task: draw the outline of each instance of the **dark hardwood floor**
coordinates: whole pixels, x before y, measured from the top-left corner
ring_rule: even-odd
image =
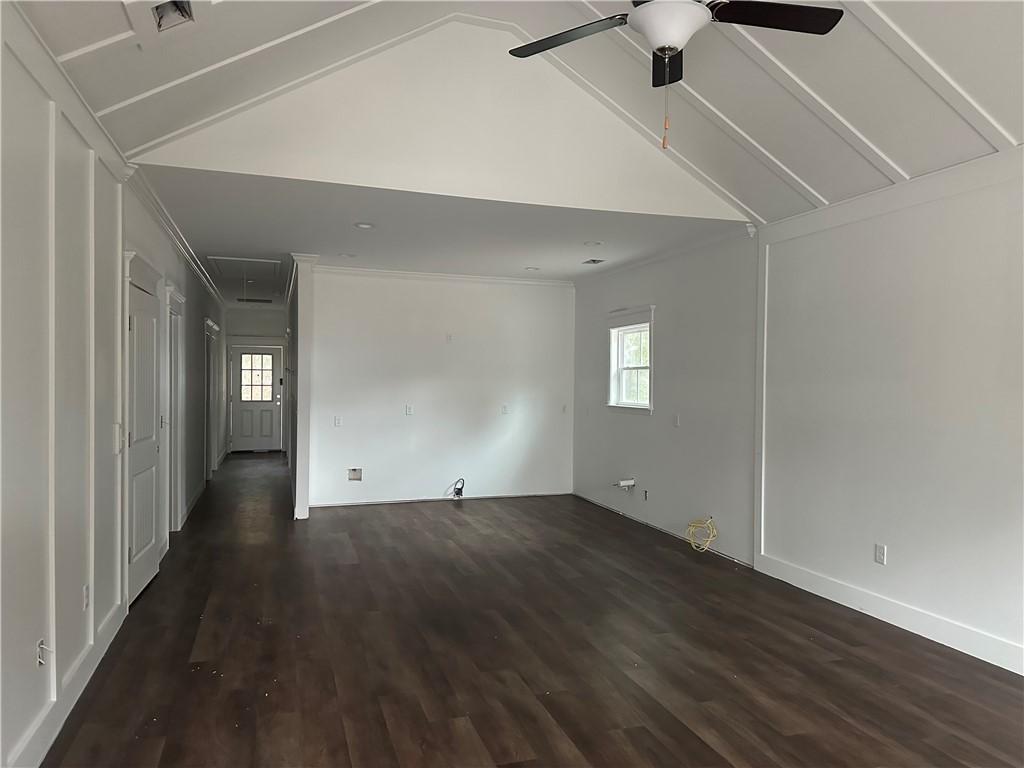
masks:
[[[697,555],[681,542],[571,496],[370,506],[314,511],[309,522],[292,522],[287,473],[280,456],[234,456],[224,465],[163,562],[160,575],[141,596],[47,758],[46,766],[546,766],[1019,766],[1022,761],[1022,681],[1019,677],[710,555]]]

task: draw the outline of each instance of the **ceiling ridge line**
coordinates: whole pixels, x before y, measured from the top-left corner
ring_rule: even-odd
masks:
[[[1019,142],[934,60],[905,32],[871,0],[861,0],[857,3],[850,3],[846,0],[841,3],[887,48],[898,58],[969,126],[996,151],[1002,151],[1016,147]]]
[[[62,64],[79,57],[93,52],[135,36],[134,30],[129,30],[111,36],[63,54],[56,56],[56,60]]]
[[[382,0],[366,0],[358,5],[282,36],[276,38],[160,85],[97,111],[97,117],[102,117],[167,90],[239,61],[332,23],[376,4]]]
[[[380,50],[429,31],[449,21],[452,17],[461,15],[468,16],[459,12],[453,12],[363,50],[268,90],[232,106],[132,148],[125,153],[129,159],[183,136],[235,115],[261,103],[298,88],[361,60],[373,56]],[[374,4],[382,0],[371,0]]]
[[[781,171],[799,186],[793,189],[818,209],[829,205],[829,201],[793,171],[688,84],[685,80],[677,82],[686,93],[690,94],[705,110],[710,112],[729,132],[738,136],[755,150],[754,155],[768,168],[777,174]],[[651,53],[638,44],[620,27],[614,30],[633,47],[642,53],[647,60]],[[582,4],[599,16],[604,15],[593,6],[589,0],[581,0]],[[779,177],[791,187],[794,186],[784,178]],[[770,162],[764,163],[765,157]]]
[[[743,29],[715,27],[721,34],[765,71],[774,80],[782,86],[830,129],[874,167],[894,183],[911,178],[904,170],[856,127],[750,34]],[[824,113],[809,105],[808,101],[820,108]]]

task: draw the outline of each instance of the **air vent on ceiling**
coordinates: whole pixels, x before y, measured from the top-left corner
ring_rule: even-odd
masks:
[[[273,299],[259,298],[242,298],[240,297],[235,300],[244,303],[262,303],[266,304],[273,303]]]
[[[592,258],[586,260],[582,263],[586,265],[595,265],[600,264],[605,262],[606,260],[602,259]]]
[[[155,18],[158,31],[163,32],[185,23],[194,21],[193,11],[190,0],[168,0],[153,7],[153,14]]]

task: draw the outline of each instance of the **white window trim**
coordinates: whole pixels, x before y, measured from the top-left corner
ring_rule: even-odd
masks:
[[[653,305],[651,317],[640,322],[632,322],[621,325],[610,325],[609,330],[609,373],[607,406],[633,412],[653,413],[654,356],[653,345]],[[622,366],[622,351],[621,336],[624,332],[643,328],[648,331],[648,354],[649,364],[645,366]],[[644,404],[635,404],[620,402],[616,396],[621,386],[621,373],[627,370],[645,370],[649,371],[648,382],[648,402]],[[611,341],[614,334],[614,343]]]

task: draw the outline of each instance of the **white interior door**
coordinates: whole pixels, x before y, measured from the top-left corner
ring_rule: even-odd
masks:
[[[232,450],[239,451],[268,450],[281,450],[281,403],[282,351],[280,347],[232,347]]]
[[[129,297],[129,365],[128,506],[128,597],[131,602],[155,576],[159,566],[158,527],[160,506],[158,496],[159,429],[158,386],[158,317],[159,307],[157,298],[132,284]]]

